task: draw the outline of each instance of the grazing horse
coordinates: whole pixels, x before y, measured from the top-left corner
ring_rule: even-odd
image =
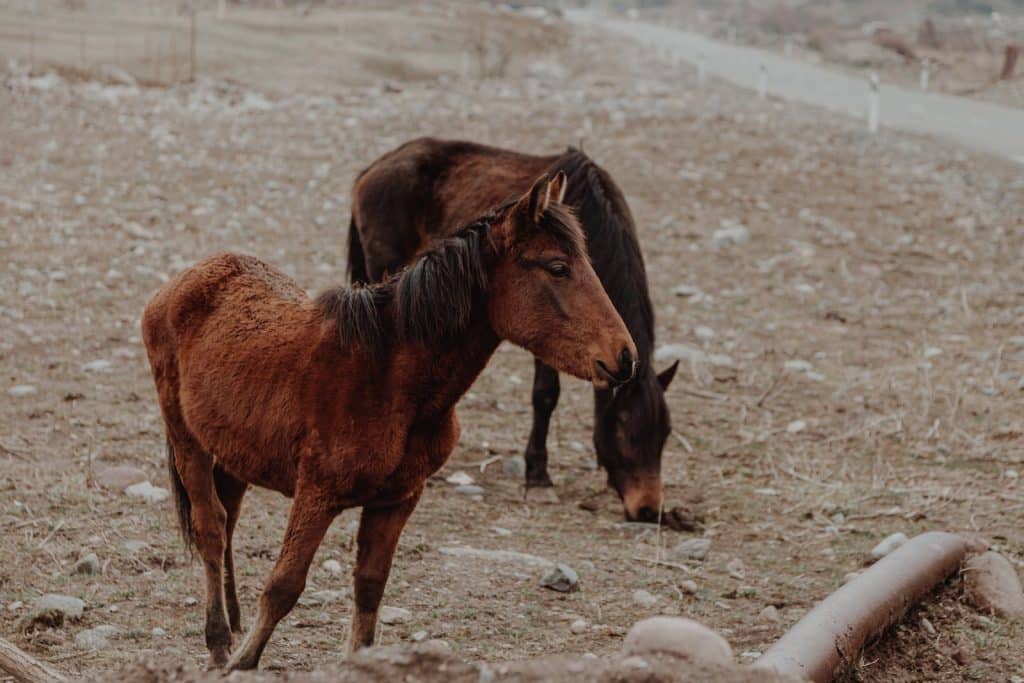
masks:
[[[622,499],[627,519],[651,522],[658,520],[662,502],[661,454],[672,426],[664,394],[676,372],[678,362],[657,375],[653,367],[654,319],[643,261],[631,213],[622,194],[610,176],[582,152],[572,149],[558,156],[532,156],[473,143],[422,138],[407,143],[378,159],[360,175],[354,187],[349,235],[349,269],[352,282],[376,282],[407,264],[434,239],[451,234],[473,216],[524,191],[539,174],[563,172],[569,177],[566,203],[575,209],[584,232],[593,267],[638,347],[640,365],[637,379],[615,392],[595,387],[594,443],[598,462],[607,472],[608,482]],[[546,443],[550,419],[560,395],[558,371],[539,357],[535,362],[533,393],[533,425],[525,451],[526,486],[551,486]]]
[[[167,431],[168,462],[183,535],[203,559],[206,577],[206,638],[211,664],[232,670],[255,668],[275,625],[291,610],[302,591],[315,553],[334,517],[347,508],[362,507],[354,575],[354,611],[348,642],[349,653],[373,642],[378,610],[401,531],[420,498],[426,479],[444,465],[460,434],[455,408],[503,338],[526,348],[551,365],[605,389],[632,379],[636,369],[636,348],[587,259],[582,232],[571,210],[562,204],[565,175],[543,176],[521,197],[435,244],[401,272],[373,286],[332,289],[313,300],[290,278],[253,257],[225,254],[208,258],[177,276],[155,295],[144,310],[142,331]],[[232,634],[241,632],[231,547],[243,495],[251,483],[293,498],[281,552],[261,595],[256,621],[229,662]]]

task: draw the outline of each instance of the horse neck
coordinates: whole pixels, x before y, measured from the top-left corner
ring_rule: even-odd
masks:
[[[594,268],[608,295],[634,340],[642,364],[649,365],[652,359],[654,343],[654,316],[643,258],[636,235],[634,221],[622,193],[607,174],[591,160],[580,152],[572,151],[561,157],[553,168],[567,172],[568,178],[569,196],[566,201],[575,207],[587,240],[588,249]]]
[[[485,367],[501,341],[489,323],[484,306],[481,302],[473,313],[470,323],[464,331],[441,348],[430,349],[418,344],[397,350],[393,365],[403,376],[402,383],[409,395],[422,401],[417,411],[421,419],[429,419],[443,415],[452,409],[471,386]]]

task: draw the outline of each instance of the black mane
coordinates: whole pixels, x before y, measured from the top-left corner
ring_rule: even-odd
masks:
[[[572,147],[551,166],[551,172],[564,171],[569,179],[564,203],[574,208],[585,235],[592,264],[610,299],[624,321],[634,340],[643,364],[649,366],[652,359],[654,340],[654,312],[648,289],[646,273],[632,215],[621,191],[608,174],[584,153]]]
[[[318,296],[316,302],[326,319],[336,320],[341,347],[356,345],[375,353],[385,348],[389,333],[398,341],[415,341],[430,345],[450,341],[466,329],[475,306],[488,287],[488,261],[493,257],[496,248],[491,238],[491,227],[506,216],[515,203],[510,201],[451,236],[437,241],[406,268],[381,283],[329,289]],[[571,255],[586,254],[586,248],[571,209],[553,202],[537,223],[537,228],[549,234]],[[387,324],[385,311],[390,308],[395,321],[392,327]]]

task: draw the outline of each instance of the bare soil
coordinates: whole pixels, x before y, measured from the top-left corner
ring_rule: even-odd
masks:
[[[0,86],[0,524],[0,635],[72,674],[105,679],[142,658],[172,667],[204,664],[201,570],[183,554],[169,502],[148,504],[97,488],[94,474],[113,463],[135,465],[166,486],[162,426],[137,325],[143,304],[166,277],[215,250],[247,251],[278,265],[313,292],[343,280],[349,188],[357,173],[378,155],[419,134],[468,138],[540,153],[579,143],[622,184],[637,220],[658,318],[657,341],[693,347],[668,395],[676,433],[664,452],[666,503],[703,514],[712,549],[705,561],[672,568],[672,547],[692,535],[622,525],[620,504],[593,465],[590,388],[567,378],[549,441],[558,502],[528,497],[496,460],[520,454],[530,426],[531,358],[505,345],[460,406],[462,442],[428,490],[402,538],[384,603],[411,610],[411,623],[381,627],[381,644],[403,644],[418,630],[446,641],[460,660],[501,662],[562,653],[616,654],[631,623],[654,614],[683,614],[716,629],[730,641],[740,662],[749,662],[862,563],[866,551],[888,534],[936,529],[978,531],[1019,566],[1024,555],[1024,491],[1021,486],[1024,393],[1024,187],[1019,168],[926,139],[887,132],[868,138],[860,123],[774,101],[756,101],[721,84],[703,86],[642,49],[567,26],[538,24],[546,49],[513,51],[523,70],[514,75],[347,78],[334,54],[304,49],[313,28],[281,29],[263,59],[273,61],[283,40],[318,74],[340,72],[338,83],[271,69],[165,88],[114,86],[88,80],[9,72]],[[960,602],[956,580],[853,668],[854,680],[1004,680],[1023,675],[1024,625],[975,613]],[[344,598],[300,606],[279,626],[262,662],[271,673],[338,665],[351,605]],[[279,547],[289,501],[266,491],[249,495],[235,542],[246,621]],[[540,588],[538,568],[442,553],[458,545],[525,552],[568,563],[580,574],[581,591],[564,595]],[[319,553],[306,592],[348,589],[352,559],[351,512],[334,525]],[[80,596],[88,606],[81,621],[28,633],[18,625],[35,597],[51,592]],[[76,649],[75,633],[100,624],[118,625],[121,634],[102,651]],[[477,21],[451,15],[439,37],[453,54],[478,30]],[[443,478],[461,469],[487,489],[482,501],[459,495]],[[717,249],[711,237],[725,222],[746,225],[750,241]],[[370,23],[359,30],[382,51],[400,54],[402,42]],[[70,568],[87,551],[100,557],[100,575],[73,575]],[[631,596],[639,588],[658,596],[654,607],[641,607]],[[781,624],[758,618],[768,604],[779,608]],[[319,567],[327,558],[341,562],[340,575]],[[9,394],[19,384],[37,388],[30,396]],[[590,624],[581,634],[569,628],[578,618]],[[383,24],[408,15],[388,9]],[[922,614],[937,632],[923,636]]]

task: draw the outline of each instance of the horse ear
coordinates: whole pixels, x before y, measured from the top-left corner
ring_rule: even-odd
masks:
[[[562,203],[566,194],[567,182],[567,177],[564,171],[560,170],[550,182],[548,186],[549,188],[549,196],[551,200],[557,203]]]
[[[660,373],[657,376],[658,381],[664,391],[667,390],[675,375],[678,369],[679,363],[679,359],[677,361]]]
[[[552,180],[549,175],[545,174],[536,180],[528,193],[520,201],[521,206],[525,202],[526,216],[531,224],[537,224],[549,206],[552,199],[552,189],[557,179]]]

